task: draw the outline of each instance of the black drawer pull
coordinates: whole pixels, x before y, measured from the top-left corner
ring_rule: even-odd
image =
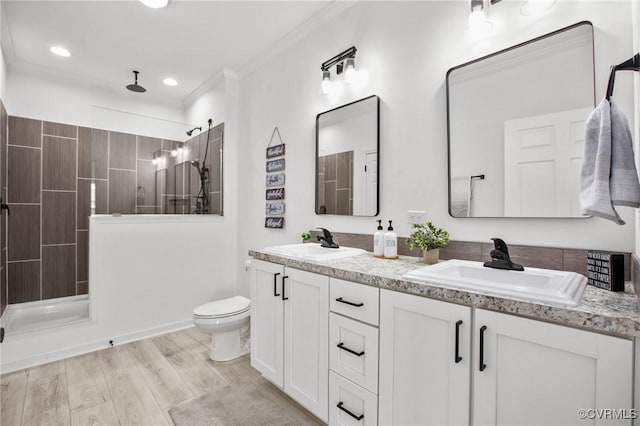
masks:
[[[287,297],[285,297],[285,280],[290,277],[286,276],[283,276],[282,279],[282,300],[284,301],[290,299]]]
[[[459,354],[459,337],[460,327],[463,323],[463,321],[459,319],[456,323],[455,334],[455,363],[459,363],[462,359],[462,358]]]
[[[483,371],[486,369],[486,365],[484,362],[484,332],[485,332],[487,328],[486,326],[482,326],[480,329],[479,344],[480,348],[479,349],[479,371]]]
[[[345,345],[341,342],[342,343],[337,344],[337,347],[343,350],[353,354],[357,356],[361,356],[365,354],[365,351],[357,352],[344,346]]]
[[[337,404],[337,408],[338,408],[352,417],[358,421],[362,420],[364,418],[364,414],[358,415],[357,415],[353,413],[349,410],[343,407],[343,403],[342,401]]]
[[[356,307],[360,307],[364,306],[364,303],[355,303],[344,300],[343,299],[342,297],[341,297],[334,299],[338,302],[342,303]]]
[[[273,287],[274,297],[277,297],[281,295],[278,293],[277,292],[277,277],[281,274],[279,273],[275,273],[273,277]]]

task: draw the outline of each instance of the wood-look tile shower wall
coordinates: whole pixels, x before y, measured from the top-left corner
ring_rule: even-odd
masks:
[[[7,183],[6,179],[7,163],[7,147],[8,125],[8,115],[3,103],[0,99],[0,194],[4,202],[7,197]],[[5,308],[7,304],[7,287],[6,283],[7,273],[7,243],[6,220],[6,214],[0,214],[0,247],[1,251],[0,262],[0,316],[4,313]]]
[[[173,186],[176,179],[176,163],[198,158],[197,154],[204,151],[201,142],[207,142],[199,135],[189,140],[181,157],[171,157],[170,151],[184,143],[174,141],[11,116],[7,118],[4,112],[3,136],[8,134],[6,151],[3,144],[2,152],[8,162],[7,181],[0,181],[4,197],[12,210],[7,222],[7,242],[2,251],[3,259],[7,259],[6,284],[4,273],[0,299],[2,305],[83,294],[88,293],[89,217],[91,213],[91,184],[95,183],[95,213],[147,214],[152,213],[190,213],[188,207],[178,212],[173,206],[179,193]],[[217,127],[219,138],[217,145],[211,143],[208,164],[212,174],[211,190],[213,213],[220,212],[221,185],[218,178],[213,178],[220,165],[219,156],[212,155],[213,149],[221,149],[222,125]],[[187,186],[179,195],[186,200],[190,199],[192,190]],[[157,166],[152,163],[152,158],[160,154],[166,159]],[[190,173],[190,167],[183,166],[185,173]],[[217,160],[218,168],[213,166]]]

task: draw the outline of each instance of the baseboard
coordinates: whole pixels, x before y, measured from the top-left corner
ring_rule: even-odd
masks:
[[[0,367],[0,374],[6,374],[18,370],[35,366],[103,349],[110,347],[160,335],[175,331],[181,330],[193,326],[192,320],[188,320],[146,329],[111,337],[107,339],[102,338],[94,341],[79,344],[71,347],[63,348],[36,355],[23,358],[17,361],[6,363],[2,363]],[[52,329],[48,329],[47,332],[51,333]],[[113,345],[109,344],[112,340]]]

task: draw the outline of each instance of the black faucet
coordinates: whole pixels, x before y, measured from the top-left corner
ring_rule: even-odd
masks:
[[[339,245],[337,244],[333,241],[333,237],[329,230],[324,228],[315,228],[322,231],[324,235],[317,235],[317,240],[321,242],[321,247],[330,248],[339,248]]]
[[[510,258],[507,244],[501,239],[496,238],[491,238],[494,242],[494,249],[490,253],[492,260],[487,262],[485,262],[483,266],[492,268],[509,270],[520,271],[524,271],[524,267],[522,265],[512,262]]]

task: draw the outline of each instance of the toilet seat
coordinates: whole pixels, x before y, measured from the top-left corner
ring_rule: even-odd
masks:
[[[239,315],[249,311],[250,307],[250,300],[242,296],[235,296],[230,298],[212,302],[196,307],[193,311],[193,317],[201,319],[224,318]]]

